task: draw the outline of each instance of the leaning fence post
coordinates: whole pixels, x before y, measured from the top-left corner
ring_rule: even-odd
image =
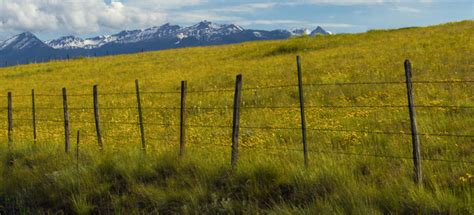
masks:
[[[33,135],[35,145],[37,142],[37,137],[36,120],[36,115],[35,98],[35,92],[33,88],[32,90],[32,119]]]
[[[141,105],[141,101],[139,88],[139,84],[138,80],[135,80],[136,90],[137,102],[137,106],[139,117],[139,123],[141,135],[142,150],[146,150],[145,136],[144,131],[143,118]]]
[[[97,85],[94,85],[93,88],[93,102],[94,114],[96,130],[97,137],[98,143],[100,148],[103,149],[102,135],[101,133],[100,120],[99,111],[98,98],[98,94]]]
[[[182,156],[184,155],[185,151],[185,143],[186,137],[185,137],[186,117],[186,101],[187,87],[187,83],[186,81],[182,81],[181,84],[181,99],[180,118],[180,150],[179,155]]]
[[[8,92],[8,103],[7,101],[8,109],[7,113],[8,115],[8,145],[10,146],[13,142],[12,133],[13,135],[13,116],[12,111],[13,113],[12,106],[12,93],[10,92]]]
[[[231,164],[232,168],[235,168],[238,158],[238,136],[239,132],[240,114],[240,110],[242,82],[242,75],[238,74],[236,78],[235,91],[234,98],[233,119],[232,141],[232,151]]]
[[[408,101],[408,105],[411,125],[412,139],[413,152],[414,170],[414,180],[416,184],[421,185],[422,181],[421,157],[420,147],[420,143],[417,131],[416,115],[414,105],[413,89],[412,82],[411,64],[409,60],[406,60],[404,64],[406,77],[406,81]]]
[[[300,105],[301,119],[302,137],[303,147],[304,157],[304,161],[305,167],[308,167],[308,151],[307,144],[306,123],[305,116],[304,103],[304,99],[303,88],[302,77],[301,60],[300,56],[297,56],[297,67],[298,77],[299,97]]]
[[[64,122],[65,140],[65,152],[68,153],[70,148],[70,132],[69,117],[67,101],[67,93],[66,88],[63,88],[62,90],[63,96],[63,100],[64,118]]]

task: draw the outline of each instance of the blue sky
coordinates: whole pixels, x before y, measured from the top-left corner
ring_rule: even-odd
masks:
[[[314,28],[319,25],[326,29],[336,33],[344,33],[363,32],[370,29],[393,28],[412,26],[424,26],[460,20],[474,19],[474,1],[462,0],[415,0],[411,1],[401,0],[394,1],[384,0],[283,0],[279,1],[255,0],[177,0],[170,1],[154,0],[66,0],[59,1],[48,0],[0,0],[0,41],[24,31],[31,31],[45,40],[65,35],[74,35],[84,37],[114,33],[121,30],[142,28],[160,25],[168,22],[185,26],[194,24],[202,20],[207,20],[218,23],[235,23],[245,28],[266,29],[273,29]]]

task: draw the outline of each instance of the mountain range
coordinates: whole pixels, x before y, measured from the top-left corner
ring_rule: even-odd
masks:
[[[197,24],[187,27],[182,27],[177,25],[165,24],[161,26],[144,29],[122,31],[116,34],[111,35],[107,35],[84,39],[73,36],[66,36],[56,39],[48,41],[42,41],[33,34],[29,32],[22,33],[0,43],[0,67],[22,64],[26,64],[32,62],[43,62],[55,59],[66,59],[81,56],[103,56],[107,55],[133,53],[146,51],[198,46],[230,44],[258,40],[269,40],[286,39],[294,36],[307,35],[313,36],[318,35],[327,35],[331,33],[318,26],[317,28],[312,31],[305,29],[296,29],[291,31],[285,30],[276,30],[270,31],[245,29],[237,25],[231,24],[218,24],[206,21],[202,21]]]

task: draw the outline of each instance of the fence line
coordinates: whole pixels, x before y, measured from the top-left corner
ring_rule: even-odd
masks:
[[[363,133],[372,134],[395,135],[403,136],[407,135],[410,136],[413,134],[410,132],[403,132],[381,131],[361,130],[339,129],[317,128],[308,127],[307,130],[313,131],[328,132],[348,132]],[[241,125],[240,128],[245,129],[272,130],[301,130],[301,127],[283,127],[261,126]],[[474,138],[474,134],[445,133],[418,133],[418,135],[423,136],[451,137],[466,138]],[[185,126],[188,128],[232,128],[232,125],[209,125],[189,124]],[[139,122],[121,121],[101,121],[101,123],[106,124],[112,124],[135,125],[139,125]],[[163,123],[145,122],[144,120],[143,125],[153,125],[167,127],[179,127],[179,124],[169,124]],[[36,119],[36,122],[65,123],[61,120]],[[90,121],[70,120],[70,123],[77,123],[94,124],[94,121]],[[17,118],[13,120],[20,121],[30,121],[33,119]]]
[[[383,158],[389,159],[404,160],[413,160],[413,157],[406,157],[391,155],[372,154],[360,153],[355,153],[339,151],[316,150],[315,150],[308,150],[308,152],[324,154],[335,154],[339,155],[356,156],[370,157]],[[428,158],[424,158],[421,160],[426,161],[442,162],[453,163],[474,164],[474,161],[466,160],[452,160],[442,159]],[[287,151],[301,151],[301,149],[294,148],[278,147],[248,147],[243,146],[243,148],[260,149],[268,150]]]
[[[143,151],[147,148],[146,140],[179,141],[179,154],[184,156],[186,139],[186,129],[194,129],[198,128],[211,129],[232,129],[232,145],[219,145],[215,144],[211,146],[220,146],[231,147],[231,164],[234,168],[237,164],[239,149],[239,129],[266,130],[283,130],[302,131],[302,139],[303,149],[282,148],[282,150],[293,151],[303,151],[305,166],[308,166],[309,158],[308,153],[330,153],[351,156],[360,156],[379,157],[395,159],[413,159],[415,168],[415,183],[421,183],[421,161],[433,161],[459,163],[473,163],[473,161],[455,161],[451,160],[422,158],[419,151],[419,136],[451,137],[456,138],[474,138],[474,134],[452,133],[448,132],[430,133],[418,133],[416,127],[415,108],[437,109],[474,109],[473,105],[433,105],[425,104],[415,105],[412,92],[412,85],[453,84],[464,86],[469,83],[474,83],[474,80],[429,80],[411,81],[411,65],[409,69],[405,63],[407,81],[345,82],[323,83],[303,83],[301,59],[297,57],[298,84],[289,84],[246,87],[242,85],[242,76],[237,76],[235,89],[223,88],[206,89],[202,90],[194,89],[188,89],[184,80],[180,91],[140,91],[138,80],[135,81],[135,92],[98,92],[97,85],[93,86],[93,93],[89,94],[84,93],[66,94],[66,88],[63,88],[63,94],[53,94],[45,93],[35,94],[33,89],[31,95],[13,95],[8,92],[8,108],[0,108],[0,111],[8,110],[8,118],[0,120],[8,120],[8,141],[11,146],[13,142],[13,121],[19,121],[32,122],[34,133],[34,142],[37,142],[36,129],[36,123],[52,123],[59,124],[64,123],[65,151],[69,152],[70,124],[81,123],[95,125],[96,134],[81,132],[81,136],[97,138],[100,149],[105,148],[102,138],[106,139],[130,139],[130,135],[109,135],[101,132],[101,125],[111,124],[137,126]],[[397,131],[363,130],[351,129],[317,128],[306,125],[305,116],[305,109],[374,109],[381,109],[406,108],[410,111],[411,126],[412,130],[408,132]],[[399,157],[390,155],[370,154],[331,151],[313,150],[308,149],[306,137],[306,132],[322,132],[333,133],[350,132],[381,135],[412,136],[414,157]],[[315,90],[310,87],[341,86],[359,86],[362,85],[407,85],[409,104],[359,105],[305,105],[303,90]],[[301,127],[283,127],[240,124],[240,111],[245,110],[259,110],[257,109],[268,110],[280,109],[287,110],[299,110],[301,114]],[[279,89],[293,88],[294,92],[298,92],[300,105],[249,105],[241,102],[242,91],[253,91]],[[233,110],[233,120],[231,125],[194,124],[186,122],[186,112],[192,110]],[[186,94],[195,95],[200,94],[234,93],[234,106],[199,106],[190,104],[186,100]],[[142,95],[181,95],[181,107],[150,107],[142,106]],[[143,115],[143,110],[180,111],[179,123],[162,123],[154,121],[146,121]],[[137,121],[109,121],[101,119],[99,110],[124,110],[137,111]],[[110,106],[98,107],[99,99],[105,96],[118,96],[120,95],[136,96],[137,106]],[[175,127],[179,138],[172,135],[154,136],[145,136],[145,126]],[[58,102],[62,96],[63,102],[63,107],[47,107],[35,105],[35,98],[58,97]],[[67,97],[93,98],[94,105],[90,107],[68,107]],[[37,113],[40,109],[44,111],[61,110],[65,113],[63,119],[57,119],[36,118]],[[69,119],[70,111],[94,111],[90,121]],[[12,98],[32,96],[32,107],[12,107]],[[24,118],[14,118],[13,113],[32,110],[32,119]],[[281,150],[277,147],[250,147],[242,144],[242,148],[256,149]],[[59,135],[59,134],[41,129],[37,132],[43,134]]]
[[[403,85],[407,83],[403,81],[380,81],[378,82],[345,82],[323,83],[313,83],[303,84],[303,86],[333,86],[356,85]],[[424,85],[433,84],[459,84],[463,85],[469,83],[474,83],[474,80],[421,80],[419,81],[412,81],[413,84],[426,84]],[[285,85],[275,85],[265,86],[243,87],[241,91],[258,90],[264,89],[287,88],[294,87],[295,89],[299,86],[296,84],[289,84]],[[234,90],[229,88],[219,88],[211,90],[190,90],[186,93],[204,93],[227,92],[234,92]],[[179,94],[181,91],[145,91],[140,94]],[[135,95],[135,92],[106,92],[98,94],[99,96],[114,95]],[[62,97],[62,94],[36,94],[36,96],[43,97]],[[92,94],[86,94],[68,94],[69,97],[88,97]],[[30,97],[30,94],[18,94],[11,97]]]
[[[334,154],[356,156],[376,157],[383,158],[402,159],[411,160],[413,157],[405,157],[390,155],[371,154],[357,153],[345,152],[341,151],[337,151],[317,150],[310,149],[307,151],[313,153],[330,154]],[[254,146],[250,146],[242,145],[242,148],[251,149],[273,150],[282,151],[301,151],[301,149],[288,147],[276,147]],[[461,163],[470,164],[474,163],[474,161],[466,160],[450,160],[444,159],[426,158],[421,159],[424,161],[446,162],[451,163]],[[131,137],[127,135],[103,135],[107,139],[112,138],[110,139],[121,138],[128,139]],[[177,141],[180,139],[176,138],[165,138],[147,137],[147,139],[155,140],[172,141]],[[60,136],[63,134],[43,130],[39,130],[38,133],[42,134],[46,134]],[[92,138],[96,138],[96,135],[85,132],[80,134],[83,136],[90,137]],[[223,146],[228,147],[231,145],[210,144],[210,146]],[[190,141],[191,145],[201,145],[194,143],[194,144]]]
[[[334,108],[341,109],[369,108],[385,108],[389,109],[394,108],[407,108],[407,105],[309,105],[304,108],[315,109],[330,109]],[[459,109],[474,109],[474,106],[462,105],[463,106],[449,105],[415,105],[412,107],[419,108],[426,108]],[[249,106],[243,105],[240,109],[301,109],[297,106]],[[201,109],[206,110],[231,110],[234,108],[230,106],[216,107],[200,107],[192,106],[187,108],[188,111],[190,109],[197,110]],[[180,107],[142,107],[143,110],[147,109],[150,110],[180,110]],[[100,110],[117,110],[136,109],[136,107],[114,106],[116,107],[101,107]],[[63,110],[63,107],[36,107],[36,110]],[[94,107],[70,107],[69,110],[94,110]],[[15,107],[14,111],[23,110],[27,111],[31,111],[33,109],[30,107]],[[7,110],[7,108],[0,108],[0,110]]]

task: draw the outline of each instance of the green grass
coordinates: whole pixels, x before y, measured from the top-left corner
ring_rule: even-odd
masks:
[[[0,109],[0,136],[5,142],[0,147],[0,212],[35,213],[125,213],[298,214],[473,214],[474,164],[460,161],[474,161],[474,138],[468,136],[474,133],[474,112],[472,108],[416,108],[420,133],[444,133],[469,135],[465,137],[420,135],[424,174],[423,187],[417,187],[413,182],[413,165],[410,159],[386,158],[360,155],[382,155],[407,158],[412,156],[410,129],[405,84],[304,86],[307,107],[306,114],[309,129],[308,135],[310,167],[304,169],[300,130],[274,130],[242,128],[240,132],[240,156],[237,168],[232,171],[230,165],[231,128],[203,128],[191,126],[187,128],[187,154],[178,159],[178,126],[145,125],[147,144],[146,155],[141,148],[137,118],[134,80],[139,78],[142,91],[179,91],[180,80],[187,80],[189,91],[224,89],[233,89],[236,74],[243,74],[242,106],[299,106],[297,87],[258,89],[274,85],[293,85],[297,83],[295,56],[302,55],[303,79],[304,84],[346,82],[404,82],[403,60],[410,59],[413,65],[413,80],[474,80],[474,44],[471,38],[474,33],[474,21],[465,21],[428,27],[391,30],[374,30],[367,33],[295,38],[279,41],[264,41],[222,46],[188,48],[145,53],[34,64],[0,69],[0,93],[5,96],[7,91],[13,92],[14,120],[13,143],[9,149],[6,142],[6,109]],[[228,92],[206,93],[188,93],[188,125],[232,125],[232,109],[202,109],[202,107],[232,107],[233,90]],[[474,88],[472,83],[414,84],[415,105],[474,106]],[[300,126],[299,109],[243,109],[241,119],[243,127],[285,127],[296,128]],[[145,122],[159,124],[179,124],[179,111],[149,108],[179,106],[179,93],[163,94],[146,94],[142,95]],[[73,146],[70,154],[64,154],[61,87],[67,87],[69,95],[87,94],[69,97],[72,133],[79,129],[82,133],[79,163],[75,158]],[[98,83],[104,141],[104,151],[97,148],[92,106],[92,87]],[[33,87],[37,94],[38,142],[35,146],[32,141],[30,92]],[[402,132],[406,135],[369,134],[357,132],[328,132],[324,129],[338,130]],[[378,106],[382,105],[403,106],[390,108],[325,108],[316,106]],[[124,95],[103,95],[115,92],[128,92]],[[104,107],[131,107],[116,110]],[[450,160],[456,162],[441,162],[432,160]],[[123,124],[105,122],[128,122]]]
[[[260,212],[280,214],[308,213],[312,214],[322,212],[331,214],[422,213],[426,214],[439,213],[469,214],[473,212],[472,197],[468,186],[442,173],[453,169],[452,165],[446,164],[426,165],[427,172],[439,174],[426,177],[423,189],[413,184],[410,174],[411,161],[394,160],[381,164],[381,160],[376,158],[356,159],[331,155],[312,155],[313,164],[307,169],[303,168],[296,153],[273,153],[262,150],[245,152],[237,169],[231,171],[227,157],[229,153],[223,150],[190,148],[186,157],[180,159],[176,156],[177,151],[165,147],[145,154],[135,147],[126,147],[113,151],[100,152],[96,149],[87,148],[80,152],[78,169],[73,155],[65,155],[62,150],[49,144],[34,145],[19,145],[12,152],[2,149],[2,163],[7,163],[6,157],[14,157],[13,165],[2,165],[1,202],[4,206],[15,205],[17,211],[22,213],[57,211],[72,213],[113,212],[118,213],[132,212],[187,213],[255,213]],[[468,168],[468,165],[458,165],[457,168]]]

